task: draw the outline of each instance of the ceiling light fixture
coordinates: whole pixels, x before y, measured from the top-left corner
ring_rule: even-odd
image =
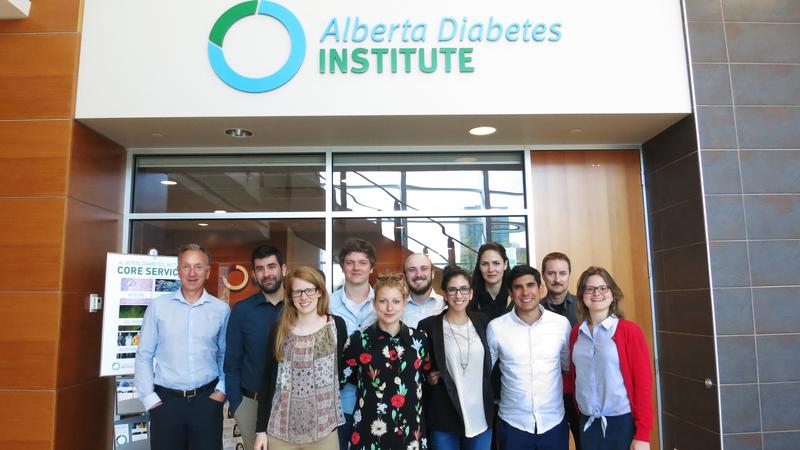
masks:
[[[176,181],[172,180],[162,180],[159,182],[163,185],[169,186],[173,186],[178,184]]]
[[[228,212],[225,210],[214,210],[214,213],[217,214],[224,214]]]
[[[223,132],[228,136],[236,138],[250,138],[255,134],[250,130],[242,128],[230,128],[232,129],[227,129]]]
[[[201,227],[206,227],[210,224],[206,223],[198,223],[197,225]]]
[[[469,133],[476,136],[484,136],[493,134],[496,132],[496,128],[489,126],[479,126],[473,128],[469,130]]]

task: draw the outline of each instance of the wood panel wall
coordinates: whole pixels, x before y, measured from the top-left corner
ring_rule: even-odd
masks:
[[[540,267],[542,258],[548,253],[558,251],[568,255],[572,263],[571,292],[576,292],[576,284],[581,273],[591,265],[603,266],[610,272],[625,294],[625,299],[620,303],[627,318],[636,322],[644,332],[653,356],[651,301],[649,285],[643,199],[639,151],[535,151],[531,153],[534,202],[534,216],[535,264]],[[658,430],[657,425],[650,438],[654,449],[658,450]]]
[[[0,416],[0,448],[5,450],[28,449],[111,449],[112,382],[99,378],[101,315],[87,313],[87,295],[103,289],[105,251],[118,251],[121,216],[125,154],[121,148],[74,121],[75,96],[80,35],[81,0],[38,0],[33,3],[29,19],[0,21],[0,203],[0,318],[0,404],[7,406]]]

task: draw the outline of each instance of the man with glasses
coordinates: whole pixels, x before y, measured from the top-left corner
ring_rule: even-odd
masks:
[[[440,314],[446,307],[444,299],[433,290],[432,283],[434,276],[432,263],[428,257],[423,254],[415,253],[408,256],[404,263],[404,272],[409,291],[409,298],[402,318],[403,324],[416,329],[421,319]]]
[[[227,352],[225,358],[224,367],[229,404],[229,414],[235,418],[246,448],[250,449],[254,448],[256,429],[256,419],[258,403],[257,393],[260,389],[261,375],[265,365],[266,343],[268,334],[280,316],[285,296],[283,282],[287,269],[283,255],[277,248],[269,245],[262,245],[255,248],[251,254],[252,270],[252,280],[259,288],[259,292],[237,303],[232,310],[227,330]]]
[[[362,239],[348,239],[343,245],[339,253],[339,262],[345,277],[345,282],[343,286],[331,294],[330,303],[331,313],[339,316],[345,321],[348,336],[359,330],[363,330],[374,323],[377,318],[375,310],[372,305],[374,298],[374,290],[369,284],[369,276],[373,272],[376,262],[375,249],[370,243]],[[348,384],[341,390],[341,401],[346,423],[338,428],[340,450],[347,450],[353,428],[353,416],[356,400],[356,389],[354,385]]]
[[[513,450],[523,448],[535,450],[567,450],[569,445],[569,430],[564,416],[562,374],[569,371],[569,352],[568,341],[570,329],[569,321],[564,317],[547,310],[540,305],[541,277],[539,271],[527,265],[517,265],[510,272],[510,293],[515,305],[511,311],[490,322],[487,332],[487,340],[493,364],[499,364],[502,382],[497,431],[498,442],[501,450]]]
[[[187,244],[178,249],[178,273],[181,285],[179,290],[152,300],[144,315],[141,338],[136,354],[135,371],[135,385],[138,396],[150,414],[150,442],[152,450],[219,450],[222,442],[222,410],[225,399],[225,375],[223,371],[223,360],[226,348],[226,327],[230,311],[228,305],[207,292],[203,287],[210,274],[210,253],[198,244]]]
[[[567,255],[559,252],[553,252],[546,255],[542,261],[542,277],[547,290],[547,295],[542,299],[541,304],[545,309],[566,317],[573,327],[577,324],[576,297],[569,290],[571,270],[571,263]],[[580,417],[574,404],[574,386],[569,377],[564,377],[564,403],[565,413],[575,444],[575,450],[581,450],[580,441]]]

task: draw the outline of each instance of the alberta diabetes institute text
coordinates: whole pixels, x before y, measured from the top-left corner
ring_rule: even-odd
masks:
[[[438,71],[467,73],[475,71],[472,58],[473,47],[449,47],[372,46],[366,47],[319,49],[319,70],[321,74],[349,73],[360,74],[373,70],[377,73],[411,73],[414,68],[423,73],[433,73]],[[491,17],[484,21],[472,22],[466,16],[460,20],[451,17],[444,17],[439,21],[435,36],[438,43],[467,42],[474,45],[484,42],[496,42],[500,41],[530,43],[557,42],[562,38],[561,22],[535,23],[527,19],[522,22],[502,23]],[[423,43],[427,40],[429,26],[425,23],[414,23],[407,19],[401,22],[372,24],[361,21],[359,17],[348,17],[341,20],[334,18],[329,21],[320,39],[320,43],[350,43],[389,44],[394,42],[411,43]]]

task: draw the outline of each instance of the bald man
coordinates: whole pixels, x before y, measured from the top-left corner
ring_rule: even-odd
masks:
[[[404,271],[409,289],[409,300],[406,305],[402,320],[408,327],[416,328],[420,320],[427,317],[439,314],[445,309],[446,305],[442,297],[433,290],[432,285],[434,276],[432,263],[426,255],[417,253],[408,256],[404,263]]]

